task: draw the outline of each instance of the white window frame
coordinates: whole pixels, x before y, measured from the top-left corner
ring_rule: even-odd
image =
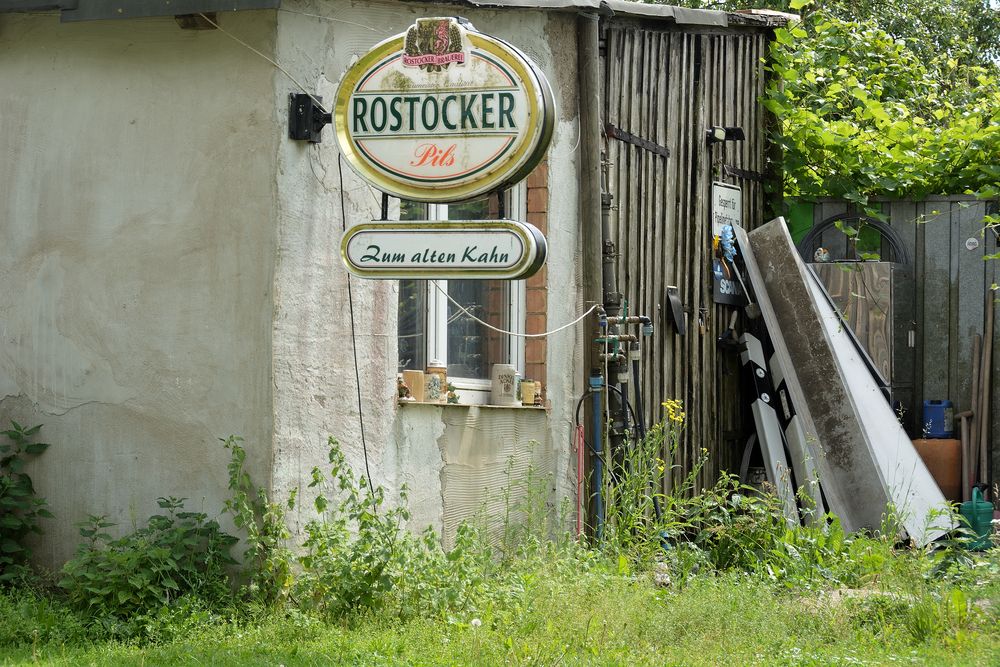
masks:
[[[448,363],[447,329],[449,300],[445,295],[448,289],[448,280],[427,281],[426,282],[426,357],[428,364],[433,360],[439,361],[447,367]],[[456,377],[449,376],[449,381],[455,385],[461,404],[481,405],[490,403],[491,379]],[[524,280],[510,280],[509,285],[508,323],[512,332],[521,333],[525,332],[526,312],[526,285]],[[525,370],[525,337],[507,335],[507,349],[509,361],[523,377]],[[524,219],[526,211],[525,187],[521,184],[508,190],[507,215],[510,219]],[[448,220],[448,204],[438,204],[428,203],[426,217],[430,220]],[[436,290],[434,283],[441,288]]]

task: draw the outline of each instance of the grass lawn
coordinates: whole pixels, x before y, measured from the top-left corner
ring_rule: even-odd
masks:
[[[981,554],[968,553],[962,531],[926,549],[896,547],[898,532],[889,518],[879,532],[846,535],[835,517],[790,528],[776,497],[749,491],[728,475],[695,495],[660,496],[662,512],[655,511],[648,493],[651,468],[632,465],[616,487],[599,547],[587,546],[553,529],[544,484],[527,476],[525,502],[505,514],[502,539],[496,545],[471,523],[460,527],[447,551],[432,530],[418,536],[403,529],[408,516],[404,506],[383,507],[383,492],[352,476],[332,438],[330,479],[337,483],[333,501],[317,494],[305,538],[291,548],[281,508],[256,491],[242,471],[243,449],[230,438],[232,502],[226,506],[246,529],[241,566],[225,555],[237,543],[204,514],[183,512],[181,499],[159,498],[163,512],[119,539],[103,533],[108,524],[97,516],[80,531],[85,541],[59,574],[45,583],[32,573],[0,584],[0,664],[421,665],[772,665],[891,664],[1000,666],[1000,547]],[[310,489],[327,479],[316,469]],[[649,452],[637,462],[657,460]]]
[[[73,627],[57,606],[48,606],[29,595],[9,594],[2,598],[0,621],[9,626],[0,635],[8,647],[0,649],[3,664],[226,664],[299,665],[468,664],[815,665],[844,664],[1000,665],[1000,586],[996,574],[999,558],[995,555],[981,567],[984,577],[958,587],[903,580],[874,583],[857,594],[820,586],[805,590],[775,584],[760,576],[732,573],[694,577],[685,587],[655,587],[649,577],[627,577],[595,567],[578,571],[543,566],[523,577],[523,592],[501,607],[481,609],[479,618],[397,620],[390,614],[371,613],[331,623],[303,613],[245,614],[244,621],[170,619],[158,640],[144,643],[89,639],[92,629]]]

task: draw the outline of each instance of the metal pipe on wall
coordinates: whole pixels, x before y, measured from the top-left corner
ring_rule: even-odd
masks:
[[[591,12],[582,12],[577,17],[580,155],[580,178],[579,211],[581,224],[582,252],[582,277],[584,298],[587,303],[602,303],[602,241],[601,198],[601,130],[599,16]]]

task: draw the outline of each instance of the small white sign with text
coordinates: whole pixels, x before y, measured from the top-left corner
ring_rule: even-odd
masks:
[[[733,185],[717,182],[712,183],[712,205],[711,209],[713,237],[720,236],[722,228],[726,225],[742,225],[742,193],[740,187]]]

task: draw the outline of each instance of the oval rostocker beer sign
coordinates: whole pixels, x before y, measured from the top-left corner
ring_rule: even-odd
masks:
[[[505,42],[475,31],[472,27],[452,18],[419,19],[408,31],[378,44],[346,72],[337,91],[335,109],[337,136],[342,152],[355,169],[380,189],[399,198],[429,202],[461,201],[511,185],[523,179],[539,163],[551,139],[554,120],[554,106],[551,90],[543,74],[523,53]]]

